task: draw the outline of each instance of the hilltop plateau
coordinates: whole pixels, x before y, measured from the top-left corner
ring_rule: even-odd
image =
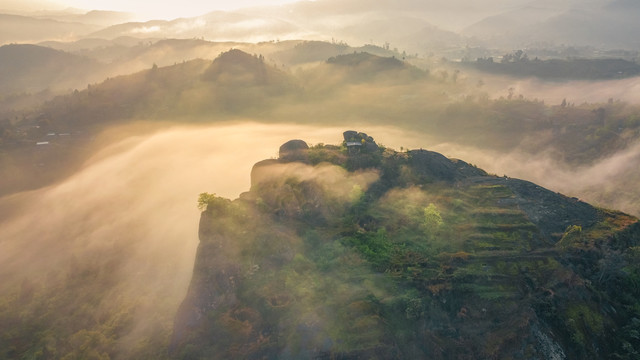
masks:
[[[454,358],[633,359],[640,348],[636,334],[640,330],[638,294],[640,224],[636,218],[617,212],[598,208],[523,180],[494,176],[461,160],[449,159],[438,153],[422,149],[399,152],[378,145],[368,134],[346,131],[343,144],[308,146],[302,139],[289,141],[280,148],[279,158],[257,162],[251,173],[251,189],[233,201],[205,193],[201,194],[200,242],[189,291],[176,316],[171,351],[175,358],[196,358],[206,355],[221,358],[415,358],[450,359]]]

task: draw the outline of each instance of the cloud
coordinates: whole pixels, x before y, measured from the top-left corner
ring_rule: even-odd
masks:
[[[543,100],[549,104],[560,104],[564,98],[569,102],[579,104],[586,102],[591,103],[605,102],[609,99],[619,100],[631,103],[640,103],[640,77],[616,80],[590,81],[574,81],[552,82],[529,78],[521,79],[495,76],[488,74],[482,74],[484,89],[492,96],[496,98],[502,96],[506,97],[511,87],[516,95],[522,94],[525,98]]]
[[[131,33],[136,34],[148,34],[161,31],[161,27],[159,26],[152,26],[146,27],[148,26],[145,26],[141,27],[135,28],[131,30]]]

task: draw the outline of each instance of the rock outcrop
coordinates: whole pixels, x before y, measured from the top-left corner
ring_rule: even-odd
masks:
[[[279,158],[285,160],[289,161],[304,160],[306,151],[310,148],[305,141],[301,140],[291,140],[279,147]]]

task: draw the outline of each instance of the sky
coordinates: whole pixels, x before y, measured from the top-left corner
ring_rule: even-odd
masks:
[[[224,0],[192,0],[170,1],[143,0],[23,0],[0,0],[0,9],[32,10],[57,10],[71,7],[86,10],[106,10],[136,13],[141,19],[173,19],[181,17],[190,17],[200,15],[217,10],[231,10],[248,7],[278,5],[295,2],[297,0],[236,0],[232,1]]]
[[[188,17],[200,15],[217,10],[232,10],[241,8],[257,6],[280,5],[286,3],[294,2],[294,0],[236,0],[232,1],[224,0],[211,1],[201,0],[164,1],[150,0],[138,0],[134,1],[128,0],[59,0],[55,1],[76,8],[86,9],[113,10],[131,12],[143,17],[167,19],[174,19],[180,17]]]

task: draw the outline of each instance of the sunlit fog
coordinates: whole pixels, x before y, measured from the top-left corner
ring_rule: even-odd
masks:
[[[118,346],[124,355],[131,356],[127,341],[137,342],[150,336],[150,332],[160,329],[169,330],[175,309],[184,296],[191,274],[198,238],[199,213],[196,201],[200,192],[212,192],[232,199],[249,189],[251,167],[255,162],[277,156],[277,148],[285,141],[302,134],[310,141],[334,141],[340,134],[336,129],[292,126],[269,126],[252,123],[227,126],[195,127],[176,126],[137,136],[125,137],[94,155],[77,173],[60,183],[35,191],[12,195],[0,201],[22,210],[15,214],[4,208],[0,257],[3,291],[9,291],[16,284],[29,281],[43,291],[68,286],[70,273],[89,271],[102,283],[101,298],[95,305],[107,313],[114,303],[122,302],[139,309],[132,320],[141,323],[128,333]],[[128,133],[127,129],[119,129],[115,133]]]
[[[542,0],[378,0],[267,0],[152,2],[148,1],[0,0],[0,359],[353,359],[639,359],[640,347],[640,113],[640,4],[631,0],[550,1]]]

